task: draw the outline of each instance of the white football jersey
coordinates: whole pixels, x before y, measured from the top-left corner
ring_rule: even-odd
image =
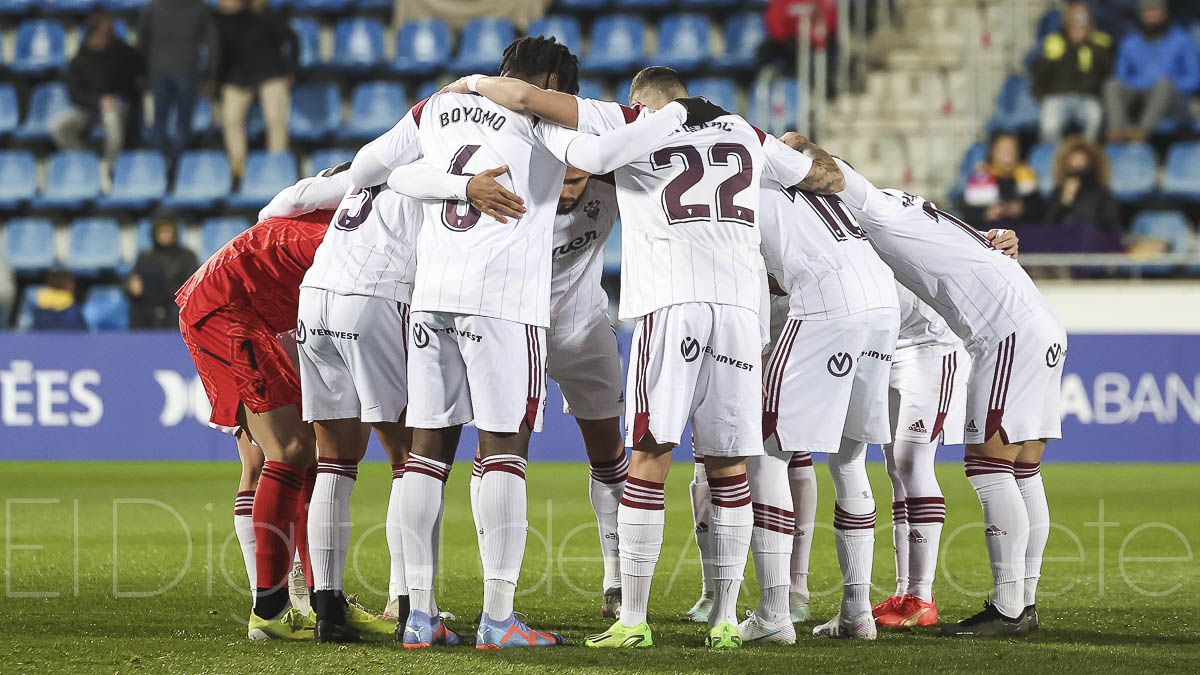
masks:
[[[588,325],[597,311],[608,311],[608,297],[601,284],[603,272],[605,244],[612,230],[618,212],[615,188],[608,177],[593,176],[589,180],[574,209],[568,213],[556,215],[554,222],[550,331],[572,332],[578,327]]]
[[[923,356],[938,356],[955,350],[962,345],[962,341],[954,334],[941,316],[904,286],[896,282],[896,287],[901,315],[901,323],[894,356],[894,361]]]
[[[898,281],[933,308],[969,348],[994,344],[1009,336],[1030,316],[1055,315],[1028,275],[1016,261],[995,249],[984,235],[956,217],[940,210],[923,198],[897,190],[880,190],[861,178],[866,187],[864,204],[859,209],[843,199],[882,258],[893,270]],[[843,172],[850,173],[853,169],[839,161]]]
[[[759,313],[762,288],[759,223],[760,179],[764,176],[790,186],[804,180],[813,162],[732,113],[695,127],[681,127],[665,140],[648,148],[644,156],[615,171],[618,201],[622,218],[622,265],[620,317],[629,321],[670,305],[693,302],[736,305]],[[610,129],[654,112],[644,108],[638,111],[613,103],[583,99],[580,110],[590,107],[606,120]]]
[[[816,194],[783,187],[778,182],[764,181],[762,187],[761,219],[762,249],[768,270],[789,295],[789,319],[833,319],[872,309],[899,307],[894,276],[870,244],[850,213],[837,196]]]
[[[306,272],[301,287],[322,289],[344,295],[359,295],[384,298],[398,302],[411,303],[416,266],[415,242],[422,216],[419,201],[396,193],[382,185],[370,188],[352,187],[338,206],[324,239],[315,254],[312,266]]]

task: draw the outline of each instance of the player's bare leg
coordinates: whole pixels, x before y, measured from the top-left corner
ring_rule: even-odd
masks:
[[[576,417],[590,465],[589,496],[596,517],[603,560],[603,570],[602,589],[604,593],[602,616],[616,619],[621,605],[621,586],[617,514],[629,468],[629,461],[625,451],[619,417],[594,420],[583,419]]]
[[[252,599],[256,589],[257,581],[255,558],[255,538],[252,512],[255,493],[260,479],[263,463],[265,459],[261,449],[250,441],[249,435],[243,432],[238,434],[237,439],[238,452],[241,463],[241,473],[234,508],[234,530],[239,541]]]
[[[392,479],[385,528],[390,558],[388,603],[383,614],[384,618],[396,624],[402,633],[409,610],[409,595],[405,577],[403,552],[401,490],[405,467],[412,445],[412,429],[406,426],[403,414],[399,422],[377,423],[372,425],[388,457],[392,470]]]
[[[814,636],[873,640],[876,636],[876,629],[869,599],[876,515],[875,504],[865,465],[866,443],[843,437],[837,453],[830,454],[828,460],[835,491],[834,531],[839,562],[843,577],[843,595],[839,613],[829,621],[813,629]]]
[[[760,603],[738,627],[743,643],[759,641],[791,644],[795,642],[795,629],[789,616],[789,564],[796,525],[788,476],[789,455],[780,449],[776,438],[773,434],[765,444],[765,454],[746,458],[752,502],[753,523],[751,544],[760,591]]]
[[[788,465],[788,475],[796,526],[793,537],[790,569],[789,613],[793,623],[810,621],[811,617],[808,586],[809,564],[814,529],[818,495],[816,476],[811,454],[806,452],[792,452]]]
[[[710,524],[711,512],[710,497],[703,457],[694,453],[693,481],[689,485],[691,500],[694,534],[701,563],[702,579],[701,596],[685,615],[686,619],[698,623],[707,623],[713,602],[713,562]]]
[[[1040,622],[1036,607],[1036,596],[1043,555],[1050,529],[1050,518],[1045,491],[1040,470],[1040,462],[1045,450],[1046,440],[1024,441],[1014,464],[1015,477],[1026,508],[1030,527],[1025,557],[1024,598],[1024,614],[1031,632],[1037,630]]]

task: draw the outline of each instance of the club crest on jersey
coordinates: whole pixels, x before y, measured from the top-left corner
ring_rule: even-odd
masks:
[[[583,209],[585,213],[590,219],[595,220],[597,219],[600,211],[601,205],[599,200],[594,199],[586,203]]]
[[[1057,366],[1061,363],[1066,352],[1066,350],[1060,343],[1053,343],[1047,350],[1045,358],[1047,367],[1053,368]]]
[[[681,342],[681,354],[686,362],[693,362],[700,356],[700,346],[697,340],[691,337],[686,337]]]
[[[849,373],[853,365],[853,358],[849,353],[839,352],[830,357],[827,363],[828,372],[835,377],[843,377]]]
[[[429,335],[422,323],[413,323],[413,337],[414,345],[418,348],[424,348],[428,346],[429,342]]]

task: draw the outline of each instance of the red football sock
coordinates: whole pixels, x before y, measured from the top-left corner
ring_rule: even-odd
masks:
[[[309,556],[307,527],[309,507],[312,498],[316,477],[316,466],[310,466],[305,475],[300,501],[298,502],[296,529],[296,546],[299,553],[306,584],[310,589],[313,585],[313,574]]]
[[[304,479],[303,472],[283,462],[266,461],[263,466],[261,478],[254,498],[253,515],[256,543],[257,587],[262,590],[286,588],[287,577],[295,555],[296,523]]]

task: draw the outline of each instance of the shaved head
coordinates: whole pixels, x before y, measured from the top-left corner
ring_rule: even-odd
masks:
[[[679,73],[670,68],[659,66],[653,66],[641,70],[633,79],[630,90],[630,104],[641,104],[653,109],[659,109],[675,99],[688,97],[687,90]]]

